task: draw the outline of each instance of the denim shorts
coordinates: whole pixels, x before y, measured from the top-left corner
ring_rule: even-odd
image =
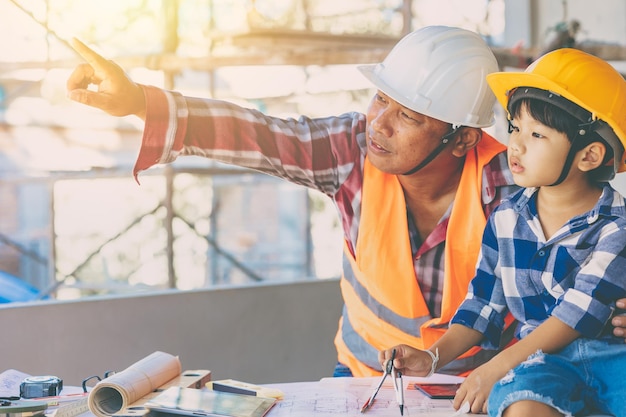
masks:
[[[528,359],[506,374],[499,382],[495,384],[488,401],[488,412],[491,417],[500,417],[505,409],[514,402],[522,400],[532,400],[544,403],[553,407],[566,416],[597,414],[608,414],[618,417],[626,417],[626,400],[623,395],[626,391],[626,345],[622,339],[589,339],[579,338],[556,354],[545,354],[539,351],[532,355]]]

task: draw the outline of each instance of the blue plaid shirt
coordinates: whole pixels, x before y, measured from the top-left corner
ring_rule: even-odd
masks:
[[[484,234],[476,275],[472,281],[466,298],[451,321],[477,330],[484,334],[483,347],[493,349],[498,347],[506,315],[509,310],[519,323],[516,332],[517,338],[523,338],[550,316],[554,316],[588,338],[601,338],[603,329],[613,312],[615,300],[626,296],[626,213],[624,197],[606,183],[598,202],[592,210],[573,218],[546,242],[538,217],[536,205],[536,188],[523,189],[502,202],[489,218]]]

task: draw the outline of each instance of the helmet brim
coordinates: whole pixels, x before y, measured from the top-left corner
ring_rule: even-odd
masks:
[[[356,68],[378,89],[406,108],[429,117],[451,124],[457,124],[457,122],[447,119],[441,115],[436,114],[429,110],[431,101],[422,96],[413,98],[413,100],[408,99],[402,92],[395,89],[385,82],[377,73],[377,68],[379,64],[372,64],[368,65],[360,65]],[[492,116],[490,120],[486,123],[463,123],[463,126],[478,128],[484,128],[489,127],[495,124],[495,116]],[[422,101],[419,101],[420,97]]]
[[[513,90],[519,87],[531,87],[553,92],[567,99],[584,108],[587,106],[580,101],[557,83],[541,75],[519,72],[496,72],[486,76],[487,82],[494,93],[498,101],[505,110],[508,107],[509,93]]]
[[[589,110],[586,104],[556,82],[541,75],[525,72],[496,72],[486,75],[487,82],[495,95],[498,101],[504,109],[508,111],[508,105],[509,95],[512,90],[521,87],[532,87],[552,92],[572,102],[585,109]],[[594,116],[606,122],[614,131],[618,138],[626,138],[626,134],[619,125],[614,122],[612,117],[604,114],[594,113]],[[626,171],[626,161],[618,155],[616,155],[615,168],[615,172],[622,172]]]
[[[406,98],[400,91],[398,91],[385,82],[377,73],[377,67],[381,64],[372,64],[370,65],[361,65],[356,68],[375,86],[375,87],[403,106],[421,114],[440,120],[440,118],[428,111],[429,102],[425,102],[423,106],[420,106]],[[445,122],[449,121],[443,120]]]

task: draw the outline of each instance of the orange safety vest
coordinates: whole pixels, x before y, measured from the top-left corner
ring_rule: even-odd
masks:
[[[484,131],[482,139],[474,149],[467,153],[462,174],[447,228],[445,248],[445,266],[441,317],[432,318],[417,282],[408,231],[406,204],[401,186],[396,176],[379,171],[365,158],[360,224],[354,257],[345,243],[343,273],[340,284],[344,300],[344,309],[335,340],[339,362],[349,367],[355,377],[379,375],[381,370],[377,357],[378,351],[400,344],[406,344],[422,349],[427,348],[441,337],[458,307],[466,296],[469,283],[474,276],[486,219],[481,198],[483,168],[497,154],[506,148]],[[485,353],[491,357],[494,353],[474,347],[459,359],[446,366],[451,374],[476,367],[475,361],[485,362],[478,357]]]

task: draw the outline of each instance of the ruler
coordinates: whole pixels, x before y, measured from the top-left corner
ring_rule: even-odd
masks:
[[[88,396],[79,399],[59,406],[56,411],[54,415],[56,417],[73,417],[86,412],[89,411],[88,400]]]

